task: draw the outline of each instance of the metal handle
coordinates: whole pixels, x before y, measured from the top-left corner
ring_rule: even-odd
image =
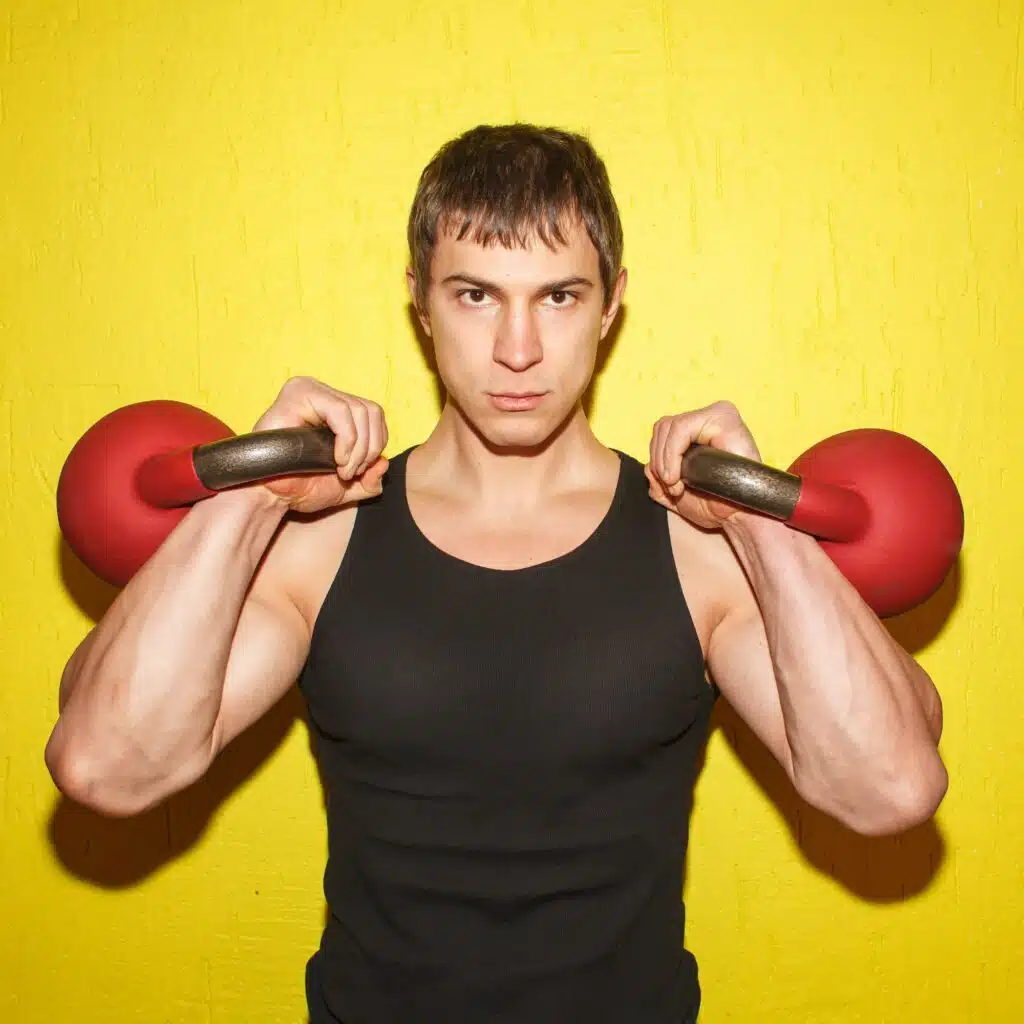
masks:
[[[336,467],[334,455],[335,436],[329,427],[275,429],[236,436],[202,445],[194,449],[192,458],[197,477],[209,490],[214,491],[280,476],[334,471]]]
[[[328,427],[275,429],[233,436],[204,444],[155,453],[141,465],[135,475],[135,488],[140,498],[150,505],[159,508],[176,508],[209,497],[222,490],[279,476],[307,473],[331,472],[335,469],[333,432]]]
[[[281,476],[334,471],[334,435],[329,427],[279,428],[235,436],[194,447],[155,455],[141,467],[136,479],[139,492],[151,505],[168,508],[183,505],[225,489]],[[689,488],[782,521],[796,529],[833,540],[852,540],[864,533],[869,517],[867,506],[857,493],[846,487],[813,481],[741,456],[702,444],[689,447],[682,459],[682,477]]]
[[[853,488],[828,482],[816,481],[728,452],[702,445],[694,445],[683,454],[682,475],[687,486],[697,491],[785,522],[788,526],[819,538],[837,541],[852,541],[863,535],[870,521],[869,506]]]
[[[682,476],[688,487],[706,494],[784,521],[791,517],[799,501],[801,490],[801,478],[795,475],[738,455],[704,445],[693,445],[685,452],[682,461]]]

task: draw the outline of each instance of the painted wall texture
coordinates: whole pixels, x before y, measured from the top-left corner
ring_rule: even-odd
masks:
[[[895,427],[938,452],[962,488],[969,527],[961,565],[934,601],[891,625],[934,676],[945,700],[949,794],[934,824],[898,838],[869,841],[847,834],[794,799],[781,772],[726,710],[718,718],[698,790],[688,867],[689,943],[701,960],[706,1022],[1014,1022],[1024,1019],[1022,729],[1022,461],[1024,107],[1023,0],[865,0],[857,5],[787,0],[450,3],[233,0],[152,3],[0,1],[0,718],[0,1020],[7,1022],[275,1022],[303,1020],[302,969],[322,926],[325,841],[319,780],[294,695],[229,750],[202,784],[137,821],[104,821],[57,796],[41,761],[64,660],[112,596],[59,544],[54,490],[65,453],[90,423],[119,404],[161,396],[192,402],[247,430],[290,374],[312,374],[385,405],[395,452],[423,437],[437,411],[436,390],[410,324],[403,278],[405,218],[419,170],[445,138],[475,123],[525,119],[584,130],[605,156],[622,207],[631,275],[622,330],[596,387],[594,422],[601,438],[642,458],[655,418],[724,397],[738,403],[769,461],[785,465],[818,438],[858,425]]]

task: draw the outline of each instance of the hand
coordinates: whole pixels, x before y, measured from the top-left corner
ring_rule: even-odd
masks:
[[[310,513],[374,497],[382,492],[381,479],[388,466],[388,460],[379,455],[387,444],[388,434],[382,409],[373,402],[340,392],[313,378],[295,377],[286,382],[273,404],[254,426],[255,431],[306,426],[328,426],[335,435],[334,457],[337,464],[336,473],[305,474],[265,481],[261,485],[286,503],[292,511]]]
[[[692,444],[709,445],[744,457],[762,461],[753,438],[734,405],[727,402],[717,402],[707,407],[691,412],[661,418],[654,426],[650,447],[650,460],[644,471],[650,484],[649,492],[652,499],[702,528],[711,529],[721,528],[728,519],[738,511],[737,507],[687,490],[681,476],[683,455]]]

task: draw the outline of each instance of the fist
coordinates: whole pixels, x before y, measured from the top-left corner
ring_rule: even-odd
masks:
[[[286,502],[292,511],[309,513],[364,500],[382,493],[381,481],[389,462],[380,455],[387,443],[388,435],[383,412],[376,403],[338,391],[310,377],[295,377],[286,382],[273,404],[255,425],[254,430],[327,425],[335,435],[334,457],[337,467],[334,474],[299,475],[266,481],[261,485]]]
[[[753,438],[735,407],[729,402],[717,402],[703,409],[662,418],[655,424],[650,444],[650,461],[645,468],[651,498],[702,528],[719,529],[738,509],[734,506],[687,490],[682,477],[682,457],[692,444],[708,445],[748,458],[762,461]]]

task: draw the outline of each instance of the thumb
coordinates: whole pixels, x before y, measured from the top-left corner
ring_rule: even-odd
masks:
[[[380,495],[383,489],[382,479],[389,466],[389,460],[381,455],[364,472],[361,476],[347,483],[346,490],[346,497],[350,499],[361,500]]]

